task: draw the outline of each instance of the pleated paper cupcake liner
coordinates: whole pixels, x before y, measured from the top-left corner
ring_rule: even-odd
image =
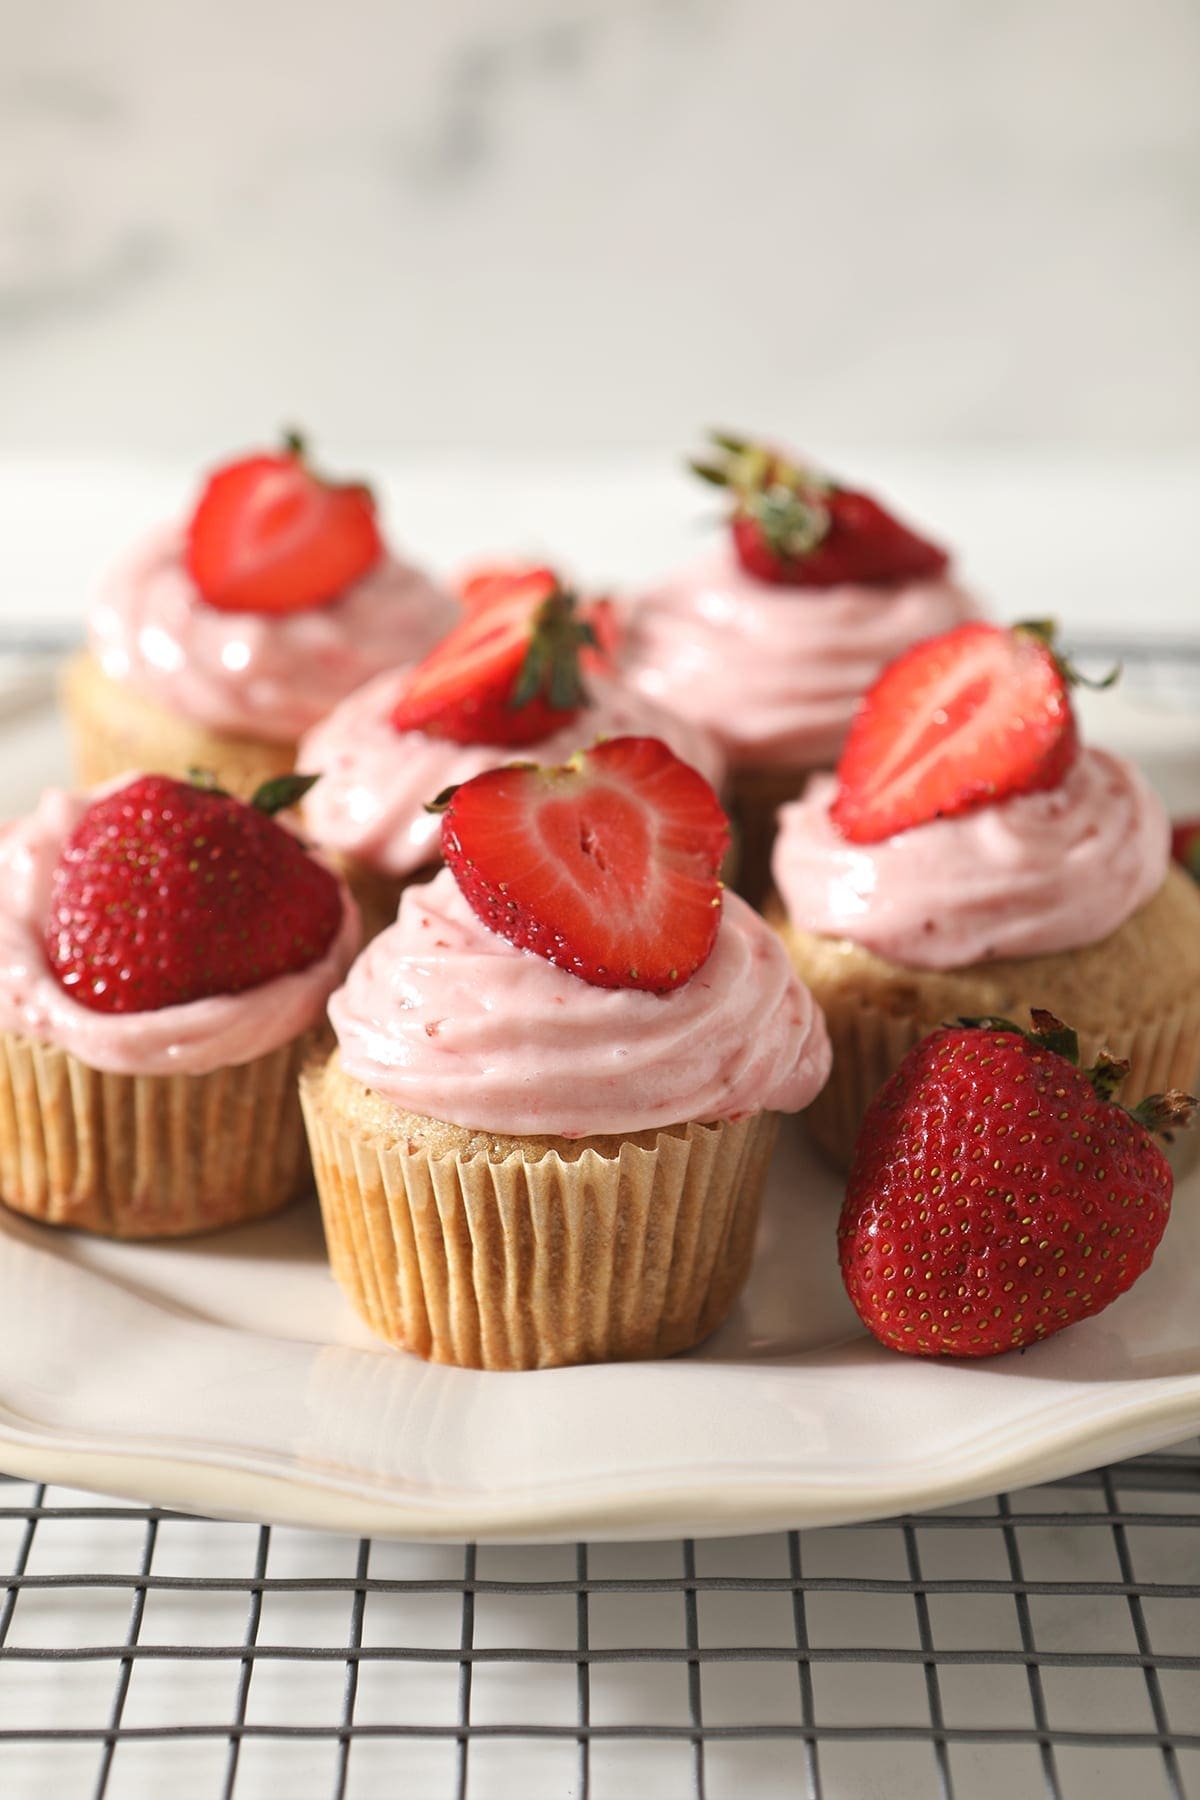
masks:
[[[205,1074],[131,1075],[98,1072],[61,1048],[0,1032],[0,1197],[12,1209],[46,1224],[82,1228],[117,1238],[173,1237],[224,1227],[277,1211],[308,1186],[310,1167],[297,1090],[299,1070],[319,1039],[313,1031],[254,1061]]]
[[[71,741],[76,779],[83,787],[98,784],[130,771],[154,772],[185,780],[193,768],[212,772],[220,786],[239,797],[249,798],[263,781],[291,771],[295,765],[295,746],[215,732],[175,715],[146,697],[110,679],[87,653],[81,653],[68,665],[62,685],[62,700]]]
[[[848,1168],[861,1123],[869,1103],[915,1043],[948,1021],[938,1017],[888,1013],[855,997],[842,1002],[835,991],[815,992],[824,1012],[834,1053],[830,1081],[805,1112],[806,1129],[825,1154],[837,1167]],[[1102,1049],[1130,1062],[1130,1072],[1116,1097],[1129,1108],[1148,1095],[1175,1087],[1194,1092],[1200,1064],[1200,998],[1198,994],[1153,1019],[1117,1024],[1105,1034],[1080,1032],[1080,1062],[1085,1067],[1094,1062]],[[1018,1023],[1029,1023],[1029,1006],[1045,1003],[1036,995],[1012,1014]]]
[[[757,1114],[742,1121],[666,1128],[650,1148],[627,1142],[613,1155],[586,1148],[568,1161],[551,1149],[531,1160],[519,1149],[494,1162],[486,1153],[432,1155],[421,1147],[356,1136],[332,1117],[322,1098],[319,1069],[302,1076],[301,1091],[333,1272],[358,1311],[381,1337],[430,1360],[477,1368],[511,1370],[672,1355],[701,1341],[725,1318],[748,1273],[766,1171],[777,1128],[776,1114]]]

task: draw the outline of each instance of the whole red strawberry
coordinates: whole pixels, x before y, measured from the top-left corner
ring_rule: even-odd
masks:
[[[216,790],[153,775],[140,777],[93,802],[66,843],[53,874],[44,943],[49,965],[70,997],[92,1010],[109,1013],[150,1011],[207,997],[237,993],[313,964],[327,951],[342,920],[339,884],[271,814],[294,804],[315,778],[285,777],[266,783],[249,806]]]
[[[1200,819],[1195,818],[1175,822],[1172,833],[1172,856],[1196,881],[1200,883]]]
[[[1177,1091],[1145,1101],[1131,1114],[1111,1098],[1129,1066],[1105,1057],[1090,1071],[1078,1068],[1078,1038],[1050,1014],[1034,1012],[1031,1033],[1001,1019],[943,1028],[915,1045],[869,1107],[856,1147],[839,1226],[840,1262],[846,1289],[864,1325],[882,1344],[910,1355],[983,1357],[1031,1344],[1105,1308],[1145,1272],[1166,1227],[1173,1188],[1172,1170],[1150,1131],[1186,1122],[1195,1103]]]
[[[595,640],[590,626],[578,613],[574,596],[562,588],[550,570],[535,568],[475,581],[468,615],[413,671],[391,718],[397,731],[416,731],[461,743],[518,747],[537,743],[573,720],[589,699],[580,672],[580,650]]]
[[[1040,622],[1009,629],[971,622],[911,647],[888,665],[864,697],[851,726],[837,767],[838,789],[830,814],[841,835],[855,842],[874,842],[938,817],[949,817],[1017,795],[1059,786],[1078,753],[1078,734],[1068,687],[1076,675],[1054,654],[1052,626]]]
[[[714,947],[721,917],[722,887],[717,875],[730,840],[727,819],[709,782],[655,738],[617,737],[579,754],[562,768],[519,763],[482,774],[441,796],[443,854],[472,910],[495,933],[599,987],[629,987],[664,993],[680,987],[702,967]]]
[[[765,444],[726,433],[711,432],[712,451],[689,465],[701,479],[727,490],[733,499],[730,527],[737,557],[746,572],[767,583],[818,589],[845,583],[886,584],[936,577],[948,568],[949,554],[902,523],[870,495],[839,483]]]
[[[203,600],[217,609],[277,614],[307,610],[333,601],[374,567],[383,553],[372,493],[360,483],[338,484],[316,474],[307,460],[303,440],[292,434],[281,452],[257,454],[223,465],[209,477],[188,526],[185,556],[186,567]]]

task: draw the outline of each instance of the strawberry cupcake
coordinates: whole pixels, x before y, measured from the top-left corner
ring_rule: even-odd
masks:
[[[730,495],[729,529],[723,542],[637,599],[628,615],[625,675],[640,692],[717,735],[731,763],[734,818],[740,833],[741,890],[756,902],[767,886],[776,809],[800,793],[809,772],[834,765],[860,698],[885,665],[909,645],[974,615],[973,597],[954,578],[948,553],[908,527],[872,498],[761,444],[714,432],[710,454],[691,465],[696,475]]]
[[[300,778],[277,779],[248,806],[219,792],[158,776],[139,776],[91,795],[49,790],[33,813],[0,831],[0,1200],[31,1219],[126,1238],[176,1236],[240,1222],[279,1209],[307,1183],[309,1171],[297,1093],[297,1069],[324,1035],[326,999],[345,974],[360,942],[356,907],[342,883],[270,814],[296,800]]]
[[[891,666],[871,690],[853,726],[835,775],[813,777],[802,799],[783,808],[773,864],[778,900],[767,906],[794,964],[825,1010],[835,1054],[831,1082],[809,1114],[809,1128],[834,1161],[847,1162],[867,1103],[914,1043],[953,1018],[1006,1018],[1025,1024],[1039,1007],[1074,1023],[1089,1063],[1104,1049],[1131,1065],[1125,1089],[1130,1104],[1170,1088],[1192,1089],[1200,1063],[1200,892],[1170,860],[1170,828],[1163,806],[1136,769],[1116,756],[1080,745],[1069,690],[1071,671],[1056,656],[1044,626],[1002,629],[974,622],[916,647]]]
[[[352,694],[300,741],[300,764],[321,776],[305,801],[304,822],[308,837],[336,858],[359,902],[368,938],[394,920],[401,891],[410,879],[426,877],[440,858],[440,819],[426,804],[441,792],[527,752],[555,764],[605,736],[657,735],[719,788],[725,761],[712,735],[613,680],[603,649],[611,642],[605,601],[580,608],[549,567],[480,571],[461,590],[468,617],[421,663],[391,670]]]
[[[109,578],[88,620],[89,648],[67,667],[63,694],[80,781],[91,784],[132,769],[151,769],[184,777],[193,767],[211,771],[227,790],[249,797],[263,780],[294,768],[297,739],[349,692],[381,670],[423,654],[459,616],[456,603],[419,571],[388,553],[379,534],[372,493],[360,484],[339,485],[315,473],[299,439],[289,437],[281,453],[255,455],[227,464],[211,475],[188,521],[160,529],[135,548]]]
[[[334,1273],[360,1313],[387,1340],[432,1360],[494,1370],[670,1355],[697,1343],[723,1320],[746,1277],[777,1113],[804,1108],[824,1084],[830,1055],[822,1017],[766,924],[738,897],[724,896],[717,874],[727,843],[727,822],[711,786],[657,739],[613,738],[557,769],[524,763],[480,774],[445,798],[441,837],[448,868],[403,895],[397,921],[367,947],[329,1004],[338,1050],[304,1072],[302,1097]]]

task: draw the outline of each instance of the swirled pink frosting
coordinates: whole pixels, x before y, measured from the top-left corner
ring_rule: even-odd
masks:
[[[911,644],[950,628],[977,612],[970,594],[946,577],[887,586],[846,584],[816,591],[779,587],[757,580],[742,570],[729,546],[719,546],[628,606],[624,677],[644,694],[717,735],[735,766],[820,766],[834,762],[860,698],[888,662]]]
[[[322,776],[303,804],[306,831],[318,845],[351,855],[384,874],[401,877],[438,859],[441,820],[423,810],[443,789],[523,757],[555,765],[603,735],[657,735],[719,788],[724,778],[724,758],[711,734],[610,681],[589,677],[590,702],[566,728],[527,748],[463,745],[418,731],[399,733],[389,719],[411,676],[408,667],[378,677],[347,698],[300,742],[298,767]]]
[[[1000,958],[1050,954],[1101,941],[1153,896],[1167,876],[1171,829],[1162,803],[1134,767],[1102,749],[1082,749],[1062,783],[1053,790],[1019,796],[951,818],[933,820],[874,844],[853,844],[840,835],[828,816],[836,778],[814,775],[801,799],[781,809],[773,863],[774,880],[793,925],[818,935],[848,939],[906,967],[939,970]]]
[[[830,1050],[822,1014],[806,988],[791,973],[782,945],[756,913],[737,897],[727,894],[716,945],[708,962],[684,987],[662,997],[635,990],[596,988],[531,953],[517,949],[478,920],[447,869],[429,883],[405,890],[396,922],[367,946],[329,1006],[346,1071],[404,1111],[508,1135],[586,1136],[637,1131],[675,1123],[737,1118],[762,1110],[799,1111],[819,1092],[829,1074]]]
[[[95,796],[47,789],[33,813],[0,829],[0,1029],[59,1046],[96,1070],[133,1075],[204,1074],[219,1068],[244,1064],[294,1039],[322,1017],[329,994],[343,978],[357,950],[361,934],[357,906],[343,886],[343,924],[324,956],[307,968],[237,994],[216,996],[146,1012],[108,1014],[85,1008],[67,994],[50,969],[43,949],[43,930],[48,913],[51,878],[65,842]],[[120,787],[132,778],[125,776],[106,787]]]
[[[284,744],[298,738],[348,693],[379,671],[424,655],[457,621],[458,604],[417,569],[388,557],[333,603],[284,616],[225,611],[206,604],[195,590],[182,561],[183,530],[173,525],[157,531],[136,547],[109,576],[88,619],[89,646],[104,672],[190,720],[211,729]]]

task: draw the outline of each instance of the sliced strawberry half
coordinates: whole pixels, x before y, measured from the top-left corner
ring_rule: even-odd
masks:
[[[668,993],[685,984],[705,963],[717,941],[723,890],[717,875],[729,843],[728,821],[710,784],[656,738],[624,737],[607,740],[560,767],[514,765],[483,774],[453,790],[443,802],[442,852],[471,908],[492,931],[596,986]]]
[[[496,564],[477,567],[465,572],[457,581],[457,593],[465,612],[472,614],[501,601],[510,601],[517,592],[526,592],[532,602],[565,590],[563,582],[554,569],[546,565]],[[621,630],[617,609],[611,598],[590,596],[577,604],[580,619],[590,628],[591,637],[580,646],[581,667],[588,673],[607,673],[614,666],[620,646]]]
[[[306,459],[304,441],[291,435],[280,453],[254,455],[222,466],[209,478],[189,523],[185,553],[186,568],[204,601],[217,609],[278,614],[307,610],[333,601],[375,566],[383,552],[371,491],[361,484],[336,484],[316,474]]]
[[[712,432],[710,452],[689,464],[695,475],[728,491],[733,499],[730,527],[736,554],[746,571],[765,583],[819,589],[846,583],[886,584],[939,576],[949,565],[948,553],[904,524],[870,495],[835,481],[768,445],[725,433]]]
[[[554,569],[546,565],[534,565],[498,563],[473,567],[458,578],[456,585],[458,596],[465,611],[472,614],[499,601],[511,600],[518,592],[527,593],[531,603],[548,598],[560,588],[561,583]]]
[[[1055,655],[1047,626],[1004,628],[972,622],[916,645],[890,664],[865,696],[849,732],[837,770],[838,789],[830,815],[843,836],[855,842],[875,842],[931,819],[952,816],[1023,793],[1052,788],[1060,783],[1078,753],[1077,727],[1069,695],[1070,673]]]
[[[580,673],[580,649],[593,640],[590,626],[578,616],[575,599],[555,583],[548,593],[540,570],[529,579],[515,583],[507,594],[492,593],[417,666],[391,717],[397,731],[417,731],[462,743],[518,747],[537,743],[574,719],[588,698]]]

